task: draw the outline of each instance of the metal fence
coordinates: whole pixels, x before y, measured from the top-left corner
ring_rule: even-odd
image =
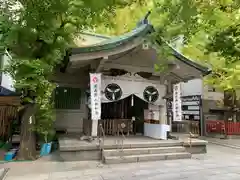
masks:
[[[240,122],[226,122],[223,120],[206,120],[205,123],[206,135],[212,135],[216,134],[221,135],[225,134],[228,135],[240,135]]]
[[[172,125],[172,132],[181,133],[187,133],[187,134],[191,132],[193,134],[200,135],[200,121],[190,121],[184,120],[186,121],[177,122],[173,122]]]

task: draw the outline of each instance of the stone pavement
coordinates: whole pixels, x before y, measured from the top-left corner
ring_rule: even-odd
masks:
[[[238,149],[240,149],[240,141],[239,137],[238,139],[222,139],[218,138],[204,137],[203,139],[209,142],[210,143],[214,144],[228,147]]]
[[[5,170],[6,169],[2,168],[0,170],[0,180],[3,179],[3,178],[5,174],[4,172]]]
[[[9,170],[8,168],[0,168],[0,180],[3,180],[5,176]]]
[[[5,164],[5,167],[10,167],[11,169],[7,176],[6,180],[79,180],[154,180],[174,180],[178,179],[183,180],[223,180],[240,180],[240,173],[239,169],[240,165],[240,150],[209,144],[208,147],[208,153],[204,155],[194,155],[192,159],[180,160],[164,161],[140,163],[101,166],[96,162],[39,162],[31,163]]]
[[[222,135],[215,137],[208,137],[204,136],[197,138],[200,139],[207,141],[209,143],[223,146],[232,148],[236,149],[240,149],[240,136],[236,136],[230,137],[227,139],[223,139],[224,136]],[[182,140],[190,139],[189,138],[189,134],[177,133],[171,133],[175,136]],[[194,138],[191,139],[194,140]]]

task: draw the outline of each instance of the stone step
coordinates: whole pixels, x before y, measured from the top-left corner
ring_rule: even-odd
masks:
[[[183,144],[183,142],[181,141],[170,141],[172,140],[166,141],[161,141],[161,140],[157,142],[145,142],[133,143],[124,141],[123,143],[123,147],[124,149],[137,148],[148,148],[159,147],[182,146]],[[104,145],[104,149],[112,149],[121,148],[121,144],[119,145],[116,143],[109,144],[105,143]]]
[[[129,163],[134,163],[138,162],[153,161],[165,160],[182,159],[187,159],[191,158],[191,154],[186,152],[179,152],[177,153],[172,153],[154,154],[144,154],[140,155],[122,156],[108,156],[104,157],[104,162],[107,164],[112,164]]]
[[[143,148],[137,148],[123,149],[118,149],[104,150],[103,153],[104,156],[123,156],[134,155],[149,154],[153,154],[170,153],[181,152],[185,152],[185,148],[182,146],[174,146],[170,147],[161,147]]]

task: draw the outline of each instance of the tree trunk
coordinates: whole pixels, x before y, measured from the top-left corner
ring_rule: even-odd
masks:
[[[20,143],[20,150],[18,154],[18,159],[21,160],[32,160],[36,159],[36,140],[35,133],[33,130],[35,122],[35,117],[34,115],[36,111],[36,106],[32,104],[28,104],[30,105],[26,105],[23,114],[21,118],[21,124]]]
[[[224,117],[225,133],[225,138],[229,137],[228,136],[228,119],[231,117],[233,117],[234,111],[233,111],[236,105],[236,94],[235,90],[231,89],[232,90],[228,90],[224,92],[224,109],[225,107]]]
[[[224,122],[225,130],[224,135],[224,139],[227,139],[228,137],[228,132],[227,134],[228,130],[228,112],[224,112]]]

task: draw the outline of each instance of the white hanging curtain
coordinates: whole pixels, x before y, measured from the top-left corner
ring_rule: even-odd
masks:
[[[151,104],[160,105],[165,105],[165,100],[162,99],[162,98],[165,94],[165,89],[166,89],[164,85],[156,84],[161,82],[157,81],[155,83],[152,81],[145,80],[145,79],[138,76],[120,76],[116,77],[104,76],[102,78],[102,86],[101,84],[102,90],[102,103],[105,103],[114,102],[107,99],[104,93],[106,87],[110,84],[116,84],[121,88],[122,94],[121,98],[117,100],[120,100],[132,95],[135,95],[141,99],[147,102],[144,98],[143,93],[146,87],[151,86],[155,87],[158,91],[159,95],[158,99],[153,103]]]

